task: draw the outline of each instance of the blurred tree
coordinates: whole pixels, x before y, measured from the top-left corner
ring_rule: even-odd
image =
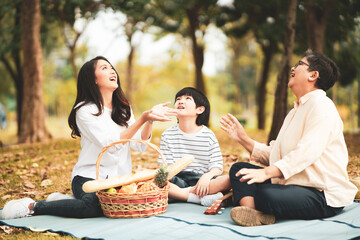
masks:
[[[204,51],[205,47],[204,38],[207,28],[214,20],[214,18],[220,9],[217,4],[217,0],[181,0],[171,1],[153,0],[149,6],[149,13],[153,20],[153,24],[161,28],[164,33],[170,32],[173,33],[180,33],[183,37],[191,39],[192,47],[192,51],[195,67],[195,87],[206,94],[206,88],[202,70],[204,59]]]
[[[296,47],[295,51],[302,54],[308,48],[321,52],[323,52],[331,58],[335,60],[341,70],[340,82],[343,87],[350,84],[356,79],[358,79],[357,74],[359,74],[359,58],[356,49],[359,49],[360,42],[356,40],[359,35],[355,36],[360,23],[359,19],[360,13],[360,1],[354,0],[345,0],[341,1],[327,0],[312,1],[304,0],[299,3],[299,16],[297,24]],[[335,102],[338,94],[334,94],[335,87],[329,93]],[[360,97],[360,93],[358,93],[358,103],[359,105]],[[358,114],[360,115],[360,110]]]
[[[335,57],[337,50],[334,46],[340,42],[348,41],[350,35],[359,24],[358,18],[360,15],[360,2],[356,0],[345,0],[341,1],[327,0],[310,1],[306,0],[299,1],[299,8],[296,26],[296,43],[294,51],[298,54],[303,54],[305,50],[309,48],[315,51],[322,52],[331,57]]]
[[[257,113],[258,129],[265,129],[266,97],[267,92],[266,87],[269,78],[270,68],[270,64],[274,56],[279,50],[279,46],[282,41],[284,33],[285,15],[286,10],[283,2],[278,0],[266,1],[256,0],[251,2],[244,0],[233,1],[233,4],[229,6],[224,6],[221,8],[221,12],[216,19],[217,26],[222,28],[227,36],[239,39],[245,36],[250,31],[252,32],[263,53],[262,71],[260,77],[257,89],[257,99],[258,109]],[[231,47],[234,52],[234,57],[238,54],[235,46],[231,43]],[[239,66],[234,65],[237,62],[233,62],[233,67],[235,68],[239,68]],[[237,61],[235,59],[231,61]]]
[[[184,87],[191,85],[191,80],[192,72],[190,67],[189,58],[192,56],[186,56],[186,54],[180,53],[179,56],[176,52],[174,55],[171,51],[171,58],[161,63],[161,67],[136,65],[134,68],[136,74],[134,74],[134,80],[140,87],[133,94],[133,102],[132,106],[135,115],[144,111],[161,102],[165,102],[169,101],[174,102],[175,94]],[[116,67],[119,73],[120,78],[123,78],[126,73],[127,64],[123,63],[119,63]]]
[[[270,133],[268,139],[268,143],[272,140],[276,139],[287,113],[287,95],[289,71],[291,66],[291,60],[294,46],[295,36],[296,15],[297,11],[297,0],[290,0],[288,4],[288,8],[286,16],[286,22],[284,42],[284,51],[279,72],[278,77],[275,98],[275,103],[274,108],[272,125]]]
[[[326,0],[318,1],[304,0],[306,26],[308,47],[315,51],[319,52],[323,52],[323,46],[325,38],[326,29],[329,22],[329,18],[331,17],[334,6],[335,8],[336,0]]]
[[[340,82],[342,86],[350,86],[354,80],[358,80],[358,89],[357,94],[358,92],[357,101],[358,105],[357,114],[358,118],[357,127],[360,128],[360,67],[359,69],[360,61],[360,54],[359,56],[360,48],[360,19],[358,19],[358,24],[355,30],[349,34],[347,39],[339,43],[337,47],[335,47],[334,55],[334,59],[338,66],[341,72]],[[352,113],[351,116],[355,116]]]
[[[20,134],[21,128],[22,111],[23,93],[23,82],[24,82],[22,73],[21,42],[21,29],[20,25],[21,13],[21,0],[5,0],[0,2],[0,58],[1,62],[4,66],[14,83],[16,90],[16,98],[17,106],[16,104],[18,135]],[[6,78],[1,78],[1,81],[6,81]]]
[[[255,78],[256,80],[256,73],[259,67],[257,59],[259,58],[261,53],[254,48],[255,41],[251,33],[242,38],[228,37],[228,44],[232,51],[232,54],[229,65],[225,71],[232,75],[229,76],[230,83],[226,83],[226,79],[218,79],[224,87],[218,91],[225,91],[219,95],[227,96],[229,102],[231,100],[231,113],[238,116],[243,114],[242,111],[247,110],[253,105],[252,100],[257,88]]]
[[[23,64],[21,42],[21,33],[22,27],[20,23],[21,19],[21,14],[22,0],[5,0],[0,2],[0,40],[1,44],[0,49],[0,61],[13,81],[15,86],[16,102],[17,128],[18,136],[22,130],[21,125],[23,102],[23,88],[24,83],[22,71],[23,71]],[[58,15],[61,10],[60,6],[69,5],[73,2],[75,6],[78,1],[60,1],[47,0],[41,1],[42,17],[44,20],[41,24],[41,41],[45,50],[44,55],[49,54],[54,48],[59,46],[59,40],[57,24],[56,24],[59,20]],[[70,17],[66,15],[72,15],[75,19],[75,9],[60,14],[67,16],[67,21],[70,21]],[[84,0],[79,2],[83,4],[82,6],[90,8],[90,6],[94,1]],[[3,77],[0,81],[6,81],[8,78]]]
[[[74,78],[77,79],[78,72],[76,62],[76,49],[78,41],[80,37],[86,29],[87,25],[96,15],[100,8],[100,2],[92,0],[68,0],[64,1],[58,0],[45,0],[50,1],[48,5],[47,14],[50,18],[51,15],[58,23],[61,29],[62,35],[64,39],[66,47],[69,49],[69,61],[71,65],[73,73]],[[81,21],[81,26],[75,26],[75,21]]]
[[[23,77],[24,81],[23,104],[27,107],[22,108],[21,129],[19,137],[19,143],[29,143],[46,140],[51,136],[46,128],[45,121],[45,111],[43,101],[43,83],[42,60],[42,52],[40,34],[41,17],[40,8],[40,0],[23,0],[21,11],[21,45],[23,52]]]
[[[243,43],[236,38],[232,37],[229,37],[228,40],[230,48],[232,49],[233,55],[231,59],[231,73],[234,86],[234,94],[233,98],[232,111],[230,111],[234,114],[238,114],[240,112],[239,109],[240,105],[242,92],[241,90],[240,81],[239,81],[241,77],[240,74],[241,74],[240,70],[239,61],[242,46],[244,46]]]
[[[130,1],[120,0],[104,0],[105,6],[110,7],[115,11],[119,11],[126,15],[126,21],[124,25],[125,30],[125,34],[130,47],[130,51],[127,58],[126,77],[126,83],[125,90],[128,101],[131,103],[133,99],[133,94],[135,90],[135,83],[133,80],[133,67],[134,63],[133,63],[136,53],[137,44],[134,40],[134,34],[138,32],[142,33],[146,32],[151,25],[152,21],[152,17],[146,13],[149,9],[149,0],[134,0]]]

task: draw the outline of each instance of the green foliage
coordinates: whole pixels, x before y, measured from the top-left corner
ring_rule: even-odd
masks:
[[[12,98],[15,98],[15,91],[13,83],[7,71],[1,63],[0,65],[0,75],[2,76],[0,82],[0,102],[6,105],[7,105],[7,101]]]
[[[221,8],[221,13],[216,18],[216,25],[222,29],[228,37],[234,37],[239,39],[244,37],[249,31],[253,32],[256,39],[261,45],[268,45],[273,43],[276,48],[277,44],[282,42],[284,38],[285,14],[287,5],[278,0],[266,1],[257,0],[253,1],[242,0],[234,1],[233,6],[225,6]]]
[[[334,49],[334,59],[340,69],[341,74],[340,77],[340,82],[342,86],[346,86],[351,84],[354,80],[360,76],[360,57],[358,53],[360,52],[360,17],[357,21],[358,25],[353,32],[348,33],[348,37],[343,41],[336,45]]]

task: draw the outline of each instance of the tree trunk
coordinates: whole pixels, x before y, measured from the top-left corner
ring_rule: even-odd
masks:
[[[70,38],[67,37],[66,30],[66,24],[62,22],[61,21],[60,26],[62,30],[62,34],[65,41],[66,45],[69,50],[69,58],[70,64],[72,68],[74,78],[77,79],[78,73],[77,67],[76,64],[76,49],[77,43],[81,35],[84,30],[80,32],[73,30],[75,33],[75,37],[72,43],[70,39]],[[86,28],[85,26],[84,29]]]
[[[46,140],[50,135],[45,126],[45,111],[43,101],[43,86],[42,63],[42,51],[40,37],[40,23],[41,19],[40,12],[40,0],[23,0],[22,5],[21,23],[22,27],[22,35],[21,42],[23,53],[23,77],[24,81],[23,102],[23,106],[27,106],[22,108],[21,129],[19,139],[19,143],[29,143]]]
[[[195,33],[198,28],[199,30],[198,14],[198,10],[196,7],[193,9],[187,9],[186,11],[189,22],[190,27],[189,30],[192,42],[192,49],[194,60],[195,65],[196,77],[195,87],[206,95],[206,89],[202,71],[202,69],[204,61],[204,47],[203,45],[198,43]]]
[[[15,87],[16,91],[16,109],[17,131],[17,136],[19,137],[21,129],[21,123],[20,125],[21,119],[22,108],[23,92],[23,78],[22,74],[21,53],[20,45],[19,47],[13,47],[10,54],[10,58],[2,57],[1,60],[14,82]],[[14,22],[14,26],[18,27],[21,23],[21,5],[17,4],[15,7],[16,12]],[[21,38],[21,31],[14,31],[14,35],[12,37],[12,41],[18,43]]]
[[[242,44],[238,39],[234,38],[229,38],[231,48],[233,52],[233,56],[231,60],[232,62],[232,78],[234,86],[234,92],[232,105],[231,110],[232,113],[236,115],[240,112],[240,107],[241,91],[239,82],[240,78],[240,70],[239,61],[241,45]]]
[[[357,108],[358,106],[357,113],[358,119],[357,126],[359,130],[360,128],[360,74],[358,77],[358,82],[357,86],[358,84],[357,99],[358,100],[357,103],[358,101]]]
[[[73,74],[75,79],[77,79],[78,71],[77,72],[76,60],[76,56],[75,47],[77,46],[73,45],[69,47],[70,53],[70,63],[72,68]]]
[[[266,116],[265,118],[266,108],[266,96],[267,92],[266,87],[268,81],[268,77],[270,70],[270,65],[274,52],[274,48],[273,43],[270,42],[268,45],[261,44],[261,47],[264,54],[263,65],[262,73],[259,85],[257,90],[258,110],[258,129],[260,129],[264,130],[265,128]]]
[[[332,10],[336,0],[326,0],[324,6],[313,6],[318,3],[317,1],[305,0],[304,4],[305,8],[305,16],[307,35],[307,39],[309,48],[313,50],[318,52],[322,52],[323,48],[326,30],[329,18]],[[320,9],[322,10],[320,13]]]
[[[134,89],[133,78],[133,61],[135,50],[135,46],[131,45],[131,40],[129,41],[130,45],[130,52],[128,56],[127,68],[126,75],[126,81],[127,85],[126,92],[127,98],[130,103],[132,103],[133,93]]]
[[[10,63],[4,56],[1,60],[14,82],[16,90],[16,100],[17,106],[16,104],[17,125],[17,136],[19,136],[21,131],[21,123],[20,125],[21,119],[22,106],[23,96],[23,80],[21,67],[20,60],[19,52],[16,54],[15,52],[11,53],[15,63],[15,69],[12,68]]]
[[[287,112],[287,87],[290,67],[292,54],[294,45],[295,34],[296,14],[297,0],[290,0],[289,3],[287,13],[285,33],[284,46],[284,53],[282,59],[279,73],[277,81],[276,93],[275,98],[275,103],[273,115],[273,120],[271,130],[269,135],[268,142],[272,140],[276,139],[282,125],[283,121],[286,116]]]

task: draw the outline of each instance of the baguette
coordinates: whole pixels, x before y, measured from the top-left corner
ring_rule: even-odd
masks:
[[[100,179],[96,180],[92,180],[87,182],[83,184],[83,190],[88,193],[95,192],[101,190],[108,189],[113,187],[117,187],[130,184],[136,182],[140,182],[149,180],[154,178],[158,170],[151,170],[147,169],[141,171],[134,174],[129,174],[121,176],[112,177],[107,179],[100,180]],[[173,164],[168,166],[169,173],[168,180],[169,180],[178,173],[194,161],[194,157],[190,155],[186,155]]]

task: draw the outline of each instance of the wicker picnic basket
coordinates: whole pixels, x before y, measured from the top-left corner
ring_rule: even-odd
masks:
[[[161,214],[165,212],[167,208],[168,203],[168,199],[169,183],[165,187],[161,188],[157,188],[154,190],[145,192],[127,193],[109,193],[105,190],[101,190],[96,192],[103,211],[104,215],[110,218],[132,218],[147,217]],[[136,139],[125,139],[113,143],[103,148],[101,152],[98,157],[96,165],[96,179],[99,179],[99,169],[102,156],[106,150],[115,145],[119,144],[123,144],[129,142],[136,142],[145,144],[157,151],[160,155],[164,164],[167,165],[166,159],[165,158],[158,147],[151,143]]]

